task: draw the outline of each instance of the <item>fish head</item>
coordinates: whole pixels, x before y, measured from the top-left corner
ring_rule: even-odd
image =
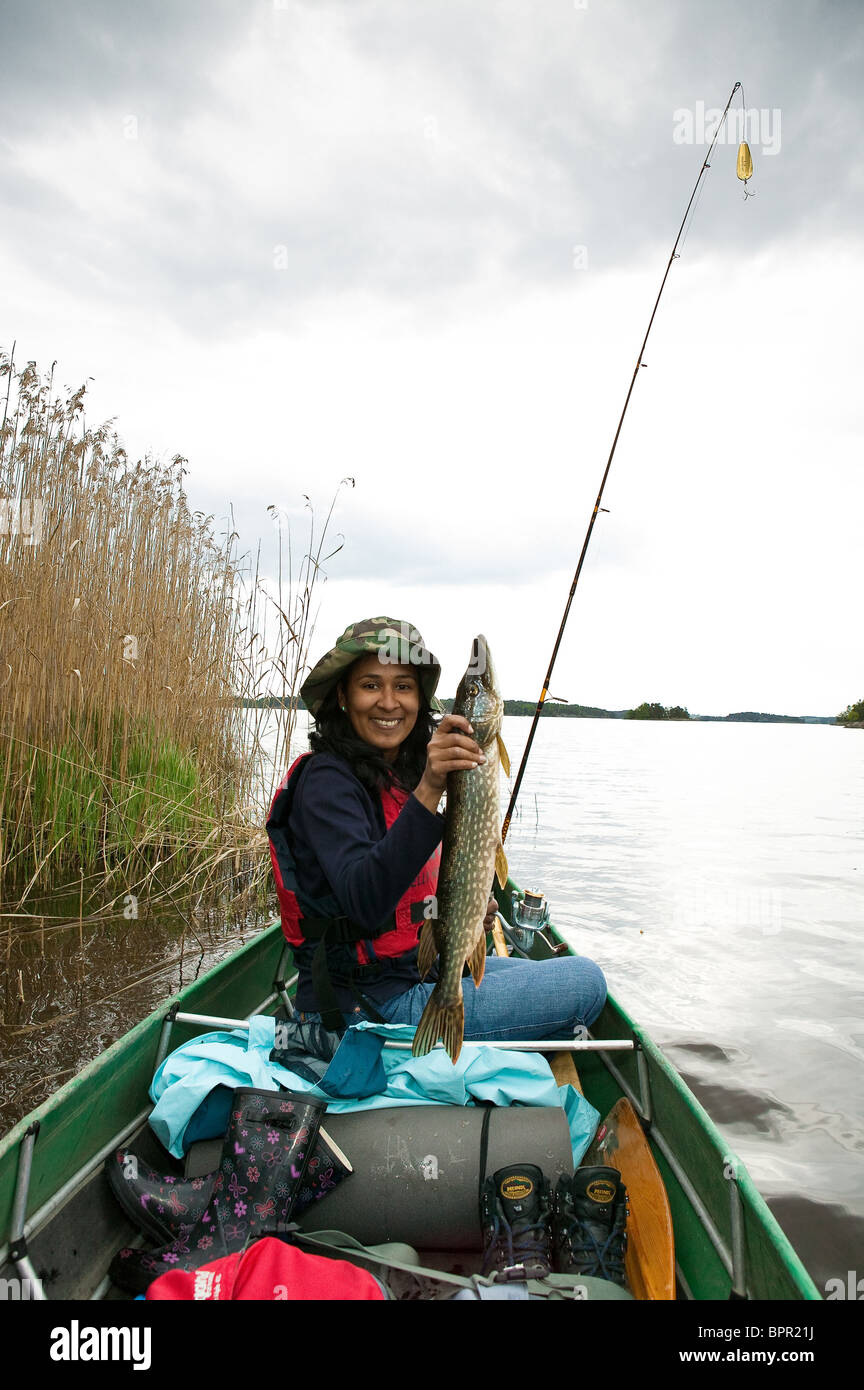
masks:
[[[492,658],[485,638],[482,634],[475,637],[472,647],[471,660],[458,686],[453,708],[453,712],[467,718],[473,727],[475,739],[482,748],[492,743],[500,733],[504,707]]]

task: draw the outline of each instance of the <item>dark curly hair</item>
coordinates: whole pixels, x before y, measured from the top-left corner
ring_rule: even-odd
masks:
[[[420,692],[420,706],[415,726],[400,746],[395,761],[389,762],[375,749],[356,734],[346,713],[341,710],[335,686],[325,698],[315,718],[315,728],[309,733],[309,744],[313,752],[329,752],[347,761],[358,780],[370,791],[379,792],[394,783],[410,793],[416,787],[425,769],[427,746],[436,725],[431,709],[424,695]]]

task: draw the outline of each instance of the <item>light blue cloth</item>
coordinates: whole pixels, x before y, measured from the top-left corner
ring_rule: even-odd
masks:
[[[310,1094],[326,1101],[331,1113],[409,1105],[447,1104],[463,1106],[475,1101],[490,1101],[499,1106],[514,1104],[563,1107],[569,1126],[574,1162],[577,1166],[597,1128],[599,1114],[572,1085],[558,1086],[546,1059],[538,1053],[508,1051],[481,1044],[465,1044],[455,1066],[441,1048],[422,1058],[413,1058],[410,1052],[383,1048],[384,1040],[411,1041],[416,1031],[412,1024],[383,1025],[364,1022],[347,1031],[319,1085],[268,1060],[275,1040],[275,1019],[267,1016],[253,1016],[248,1035],[242,1030],[207,1034],[179,1047],[164,1060],[154,1078],[150,1094],[156,1105],[149,1122],[162,1142],[175,1157],[183,1157],[185,1128],[198,1108],[215,1085],[274,1089],[280,1086]],[[352,1053],[356,1052],[364,1082],[368,1084],[371,1047],[378,1047],[385,1082],[380,1093],[359,1097],[346,1094]],[[331,1070],[339,1086],[330,1086]]]
[[[275,1040],[275,1019],[268,1016],[253,1016],[248,1030],[208,1033],[187,1042],[169,1054],[155,1072],[149,1095],[156,1104],[149,1120],[152,1129],[171,1154],[181,1159],[185,1152],[184,1139],[186,1127],[198,1108],[216,1086],[243,1087],[271,1090],[281,1087],[295,1089],[296,1077],[268,1060]]]

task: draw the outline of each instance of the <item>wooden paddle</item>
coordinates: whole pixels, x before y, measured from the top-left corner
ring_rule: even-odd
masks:
[[[610,1111],[583,1159],[582,1166],[604,1165],[613,1167],[620,1173],[627,1189],[629,1213],[627,1227],[628,1238],[624,1265],[633,1298],[644,1300],[675,1300],[675,1264],[672,1219],[664,1183],[638,1118],[629,1100],[623,1096]]]
[[[491,930],[495,951],[498,956],[508,956],[507,944],[499,918],[496,915]]]
[[[554,1052],[546,1055],[556,1082],[559,1086],[567,1084],[573,1085],[580,1093],[584,1094],[580,1078],[573,1058],[573,1054],[569,1052]]]

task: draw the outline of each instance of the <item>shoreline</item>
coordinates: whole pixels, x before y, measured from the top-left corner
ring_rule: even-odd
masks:
[[[741,711],[723,715],[691,714],[688,719],[638,721],[643,722],[711,722],[748,723],[788,723],[818,725],[839,725],[843,727],[864,727],[864,722],[845,725],[835,716],[798,716],[752,711]],[[576,704],[560,705],[549,702],[543,706],[542,718],[628,719],[630,710],[612,710]],[[305,711],[305,705],[299,699],[292,701],[291,697],[268,696],[252,700],[237,699],[234,703],[243,708],[288,710],[296,706],[298,712]],[[537,702],[514,699],[504,699],[504,715],[510,717],[532,717]],[[441,697],[441,703],[448,712],[452,707],[454,697]]]

